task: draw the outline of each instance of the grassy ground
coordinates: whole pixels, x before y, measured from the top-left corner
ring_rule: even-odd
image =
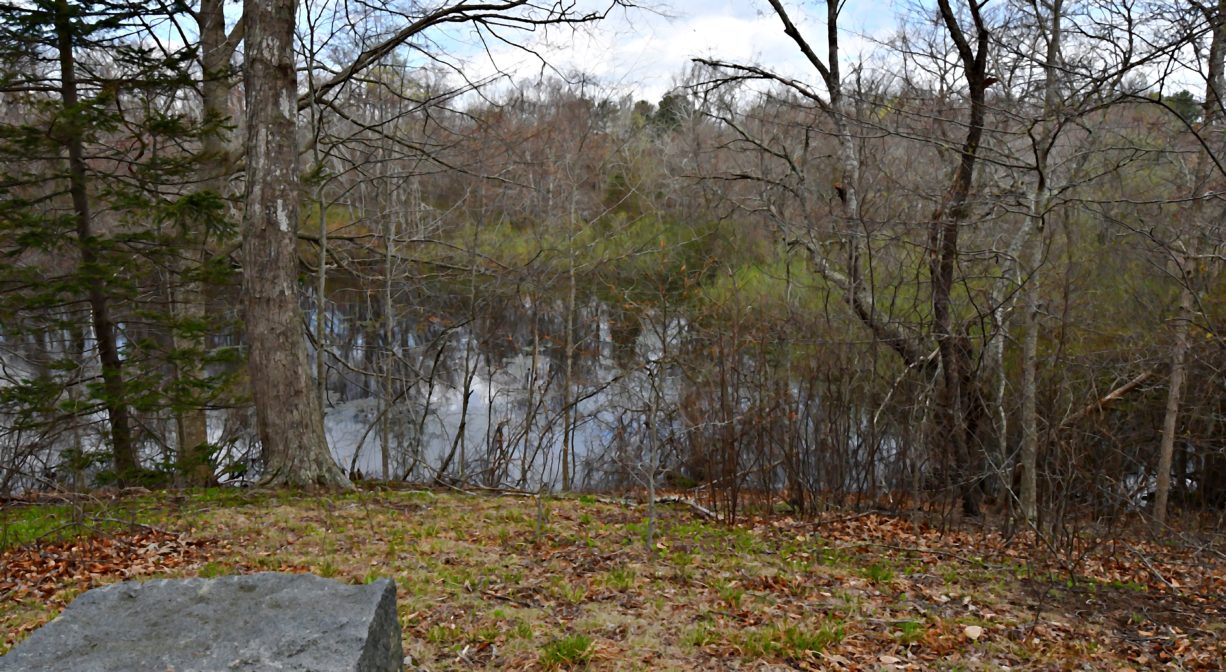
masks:
[[[9,506],[0,512],[0,627],[6,634],[2,652],[88,587],[132,577],[205,576],[262,571],[307,571],[353,583],[391,576],[400,588],[398,602],[411,669],[854,669],[1220,669],[1226,658],[1226,620],[1221,596],[1226,586],[1219,553],[1141,544],[1087,548],[1074,569],[1035,562],[1032,547],[982,532],[944,533],[881,515],[832,516],[823,522],[774,517],[736,528],[703,521],[685,507],[661,508],[657,542],[651,554],[644,547],[645,509],[598,502],[590,497],[561,499],[412,492],[363,493],[331,497],[221,490],[189,495],[131,498],[85,506]]]

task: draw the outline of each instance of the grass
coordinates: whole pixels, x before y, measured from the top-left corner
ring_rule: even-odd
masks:
[[[899,622],[895,625],[896,631],[896,636],[901,644],[908,645],[914,644],[922,639],[924,635],[924,627],[922,623],[908,620]]]
[[[1118,600],[1117,611],[1096,619],[1085,615],[1086,597],[1061,587],[1057,598],[1044,597],[1038,572],[1019,572],[1016,564],[986,564],[950,541],[950,553],[884,552],[860,543],[892,523],[842,531],[800,522],[732,528],[695,519],[687,509],[660,507],[654,554],[642,547],[643,511],[589,497],[548,499],[548,523],[539,526],[536,500],[446,493],[389,492],[315,496],[300,493],[211,490],[169,498],[148,497],[78,506],[25,506],[0,509],[11,549],[22,543],[41,543],[124,530],[129,520],[205,543],[201,558],[166,571],[117,566],[96,578],[94,585],[121,580],[130,569],[138,576],[211,576],[260,571],[307,571],[353,584],[385,577],[395,580],[406,651],[421,668],[437,671],[479,669],[688,669],[822,667],[823,656],[839,656],[862,669],[878,669],[880,655],[906,657],[923,669],[946,669],[973,659],[972,669],[1047,669],[1064,667],[1069,659],[1088,659],[1092,669],[1117,669],[1134,663],[1137,630],[1156,631],[1158,591],[1131,576],[1111,576],[1098,582],[1094,603]],[[45,595],[13,595],[0,601],[0,653],[53,616],[86,587],[69,572]],[[1217,653],[1224,627],[1219,619],[1181,630],[1213,634],[1182,650]],[[1036,598],[1043,601],[1041,622],[1067,625],[1030,636]],[[962,633],[968,622],[984,627],[979,642],[968,642]],[[935,537],[905,545],[935,547]]]
[[[540,659],[541,666],[547,669],[569,669],[584,668],[591,662],[593,655],[593,639],[586,635],[578,634],[561,638],[550,642],[542,648]]]
[[[819,653],[823,651],[829,646],[842,640],[845,634],[843,628],[837,624],[813,629],[796,626],[772,627],[748,631],[741,637],[740,644],[745,656],[749,658],[780,658],[794,660],[806,658],[808,654]]]
[[[51,543],[96,534],[104,534],[125,529],[131,522],[140,522],[146,515],[147,503],[137,500],[128,500],[117,504],[104,501],[84,501],[74,504],[42,505],[38,506],[20,505],[0,508],[0,551],[33,543]]]
[[[744,589],[734,583],[727,583],[720,581],[712,585],[717,592],[721,601],[725,603],[730,609],[740,609],[745,592]]]
[[[634,586],[636,574],[633,568],[628,566],[619,566],[613,568],[608,572],[605,583],[612,590],[619,592],[624,592],[629,590]]]
[[[35,542],[71,525],[73,521],[72,508],[66,505],[57,506],[20,506],[0,511],[0,549],[13,546],[19,546]]]
[[[706,624],[700,624],[689,629],[684,632],[681,641],[686,646],[694,648],[701,648],[719,641],[719,636]]]
[[[863,569],[863,576],[875,584],[886,584],[891,582],[894,578],[894,572],[892,568],[882,563],[873,563]]]

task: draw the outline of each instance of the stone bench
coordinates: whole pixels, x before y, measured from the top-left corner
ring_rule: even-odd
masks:
[[[309,575],[264,573],[206,579],[130,581],[90,590],[76,599],[59,617],[33,633],[0,660],[0,672],[272,672],[400,672],[403,668],[402,635],[396,611],[394,584],[387,578],[359,587]]]

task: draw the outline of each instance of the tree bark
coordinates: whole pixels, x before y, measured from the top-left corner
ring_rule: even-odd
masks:
[[[1050,147],[1053,138],[1052,119],[1059,104],[1059,90],[1057,78],[1062,36],[1063,0],[1056,0],[1048,5],[1050,13],[1047,29],[1047,47],[1044,65],[1044,109],[1035,153],[1037,178],[1031,197],[1029,218],[1031,231],[1034,235],[1026,264],[1029,276],[1023,289],[1025,299],[1023,357],[1021,474],[1020,499],[1021,514],[1026,522],[1033,524],[1037,519],[1038,512],[1037,495],[1038,430],[1037,396],[1039,285],[1044,243],[1045,215],[1049,198],[1048,177]]]
[[[1166,523],[1171,483],[1171,470],[1189,347],[1189,332],[1197,298],[1194,293],[1196,256],[1200,234],[1193,235],[1191,255],[1184,247],[1174,251],[1174,271],[1180,279],[1180,296],[1178,314],[1176,318],[1169,387],[1160,444],[1153,518],[1155,530],[1161,532]],[[1211,27],[1202,135],[1206,136],[1214,151],[1222,147],[1223,98],[1226,94],[1226,0],[1219,0],[1213,8],[1204,8]],[[1209,157],[1202,157],[1194,187],[1194,222],[1200,224],[1208,218],[1204,196],[1209,193],[1209,182],[1214,167]],[[1186,473],[1179,473],[1181,485]]]
[[[574,403],[573,378],[575,339],[576,281],[576,253],[574,241],[575,223],[574,200],[572,196],[572,204],[568,226],[568,295],[566,307],[566,316],[564,352],[564,374],[562,408],[563,414],[563,428],[561,461],[562,479],[562,492],[569,492],[572,487],[571,472],[573,468],[574,449],[573,440],[575,411],[571,408]]]
[[[1155,527],[1160,532],[1166,522],[1171,480],[1171,468],[1186,367],[1186,357],[1189,345],[1189,325],[1192,319],[1194,298],[1189,284],[1191,279],[1185,269],[1186,260],[1178,259],[1181,282],[1179,313],[1175,325],[1175,341],[1171,356],[1171,371],[1157,469],[1157,487],[1155,495],[1153,518]],[[1179,478],[1184,478],[1185,474],[1180,474]]]
[[[87,180],[87,167],[84,159],[83,120],[78,117],[80,113],[77,85],[71,8],[66,0],[59,0],[55,6],[55,26],[60,74],[61,101],[65,115],[59,126],[60,140],[68,153],[69,188],[76,228],[76,235],[81,257],[81,271],[88,287],[87,296],[100,361],[104,395],[103,403],[109,420],[115,474],[121,484],[129,481],[139,471],[139,462],[131,434],[129,413],[123,376],[123,362],[118,350],[115,324],[111,317],[105,272],[98,254],[98,241],[93,231]]]
[[[392,274],[393,254],[393,246],[396,239],[395,222],[392,216],[386,216],[384,224],[384,249],[383,326],[384,330],[383,337],[384,344],[382,377],[383,388],[380,448],[382,478],[386,481],[391,479],[391,454],[390,435],[391,409],[394,405],[393,386],[393,374],[395,365],[398,359],[395,335],[395,310],[393,300],[393,278]]]
[[[296,134],[297,98],[293,40],[296,3],[292,0],[246,0],[243,5],[246,30],[245,96],[248,119],[246,142],[247,167],[242,247],[243,303],[249,350],[249,370],[264,461],[264,484],[347,489],[353,487],[331,456],[325,439],[322,406],[311,380],[298,298],[296,237],[299,215],[299,172]]]
[[[1029,277],[1024,288],[1025,297],[1024,320],[1022,403],[1021,424],[1022,434],[1021,457],[1021,481],[1019,494],[1021,514],[1025,521],[1033,524],[1037,518],[1037,471],[1038,439],[1037,386],[1039,287],[1039,276],[1043,243],[1041,222],[1037,227],[1039,235],[1032,241],[1028,259]],[[1034,213],[1038,206],[1037,199],[1032,204],[1032,218],[1041,219],[1043,215]]]
[[[961,494],[963,513],[969,516],[978,516],[980,495],[979,478],[973,465],[972,444],[982,406],[972,365],[969,338],[953,330],[952,297],[955,265],[958,257],[960,228],[969,215],[969,200],[986,117],[986,64],[989,34],[975,1],[968,4],[975,31],[973,48],[960,25],[956,14],[947,0],[938,0],[941,17],[959,53],[969,91],[970,112],[959,163],[950,186],[930,220],[929,247],[929,269],[932,285],[933,330],[937,343],[942,370],[942,413],[956,462],[955,477]]]
[[[226,123],[230,116],[227,100],[231,90],[230,61],[233,50],[226,36],[223,0],[202,0],[197,15],[200,30],[201,98],[204,122],[212,126],[202,139],[202,149],[206,160],[202,168],[202,190],[223,196],[229,163]],[[199,324],[206,320],[206,293],[203,281],[194,276],[207,260],[208,253],[202,231],[185,232],[181,254],[176,260],[178,284],[171,292],[175,321]],[[187,484],[193,486],[215,485],[217,481],[211,461],[211,447],[208,443],[206,411],[200,404],[176,411],[179,471]],[[181,328],[172,329],[175,350],[203,353],[206,345],[202,336],[185,336]],[[197,357],[180,361],[175,367],[176,379],[181,382],[200,378],[204,374]]]

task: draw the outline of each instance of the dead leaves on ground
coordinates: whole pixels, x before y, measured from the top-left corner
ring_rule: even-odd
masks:
[[[1226,657],[1222,631],[1226,624],[1226,562],[1211,544],[1171,544],[1122,535],[1099,540],[1083,534],[1057,547],[1025,534],[1007,538],[992,530],[947,530],[894,516],[873,513],[838,517],[826,523],[785,518],[759,521],[755,527],[779,539],[812,542],[838,552],[850,565],[888,565],[896,570],[872,589],[859,593],[873,611],[888,613],[907,602],[946,626],[928,631],[920,647],[905,647],[907,657],[884,665],[931,664],[1011,641],[1013,651],[1051,660],[1081,661],[1109,669],[1146,669],[1163,666],[1189,670],[1220,670]],[[865,648],[850,660],[865,660],[873,650]],[[880,646],[888,642],[883,636],[868,636]],[[886,657],[899,659],[899,651],[887,651]],[[847,657],[846,645],[837,652]]]
[[[96,536],[46,544],[33,544],[5,550],[0,556],[0,630],[6,631],[0,643],[0,654],[61,610],[78,594],[92,587],[120,580],[163,573],[197,564],[205,559],[211,544],[207,541],[155,530]]]
[[[96,585],[122,579],[165,572],[202,559],[205,555],[207,543],[183,536],[151,530],[86,538],[45,545],[33,545],[7,550],[0,556],[0,600],[18,602],[33,599],[52,606],[64,606],[62,595],[65,588],[82,591]]]

